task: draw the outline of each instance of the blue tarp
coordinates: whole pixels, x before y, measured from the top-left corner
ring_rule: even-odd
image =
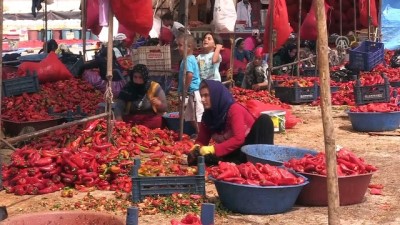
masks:
[[[381,24],[382,28],[382,36],[384,45],[386,49],[394,50],[396,49],[400,49],[400,1],[398,0],[383,0],[382,3],[382,12],[381,16],[382,20]]]

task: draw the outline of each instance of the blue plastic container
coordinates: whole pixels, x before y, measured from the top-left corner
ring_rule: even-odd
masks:
[[[303,187],[308,184],[307,178],[301,175],[294,173],[295,175],[304,177],[305,181],[304,183],[298,185],[278,186],[260,186],[236,184],[217,180],[211,177],[210,178],[215,184],[221,202],[224,207],[233,212],[244,214],[259,215],[275,214],[287,212],[292,208]]]
[[[398,129],[400,126],[400,111],[396,112],[381,113],[375,112],[353,112],[347,111],[349,117],[353,128],[355,131],[366,132],[371,132],[392,131]]]
[[[268,164],[276,166],[282,166],[284,161],[288,161],[293,158],[301,158],[308,154],[315,155],[319,152],[313,150],[297,148],[293,147],[285,146],[272,145],[262,144],[258,144],[254,145],[246,145],[241,148],[241,150],[246,156],[248,161],[253,163],[257,163]]]
[[[176,132],[179,132],[179,112],[172,112],[163,115],[163,118],[166,124],[167,128]],[[192,126],[191,122],[184,122],[184,128],[183,133],[190,135],[194,134],[196,132],[194,127]]]
[[[370,71],[377,65],[384,61],[384,45],[383,43],[367,41],[363,41],[359,46],[354,49],[350,49],[349,52],[349,68],[360,71]]]

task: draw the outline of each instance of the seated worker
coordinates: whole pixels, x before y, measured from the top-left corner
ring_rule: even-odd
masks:
[[[221,161],[227,161],[237,163],[241,163],[246,162],[246,157],[240,150],[243,145],[254,144],[274,144],[274,129],[272,120],[268,115],[264,114],[260,115],[256,120],[248,110],[248,109],[239,103],[235,102],[234,98],[227,88],[221,82],[210,80],[203,80],[200,85],[201,100],[204,107],[204,112],[200,126],[200,131],[195,146],[192,151],[188,156],[188,165],[195,165],[197,160],[197,156],[201,155],[205,156],[205,161],[206,165],[214,165]],[[211,138],[215,143],[215,145],[209,145]]]
[[[103,46],[98,53],[96,53],[94,60],[89,61],[84,64],[79,71],[78,76],[82,76],[83,79],[94,86],[95,88],[105,92],[106,88],[107,81],[107,47]],[[126,81],[123,76],[122,70],[117,61],[114,51],[113,52],[113,61],[112,66],[113,70],[112,85],[112,90],[115,97],[119,95],[119,93],[126,83]],[[93,70],[90,69],[98,69],[98,72]]]
[[[288,44],[282,48],[276,53],[274,54],[273,59],[273,67],[283,65],[294,62],[296,60],[297,56],[297,47],[296,45],[291,43],[292,44]],[[292,65],[290,66],[289,66],[274,70],[272,74],[276,75],[283,74],[293,74],[296,70],[296,65]]]
[[[53,39],[48,40],[45,44],[44,42],[43,48],[38,52],[38,54],[45,53],[44,50],[46,46],[47,48],[47,53],[49,53],[53,51],[54,52],[58,49],[58,45],[56,41]]]
[[[161,27],[160,35],[159,39],[162,45],[163,44],[167,45],[169,44],[173,44],[175,39],[181,34],[185,32],[184,26],[180,23],[173,20],[173,16],[172,13],[168,12],[161,17],[162,22]]]
[[[255,90],[255,91],[259,90],[263,90],[268,88],[268,80],[267,73],[265,67],[265,65],[263,65],[263,60],[265,57],[265,53],[263,53],[263,49],[260,47],[255,50],[255,54],[254,59],[252,62],[248,63],[246,69],[242,83],[242,88]]]
[[[144,125],[149,128],[153,129],[162,127],[162,114],[167,111],[167,102],[164,91],[158,83],[150,80],[148,68],[142,64],[136,64],[130,73],[130,80],[121,91],[118,97],[116,108],[114,110],[116,120],[123,120],[128,123]]]
[[[235,45],[235,49],[234,54],[235,59],[245,63],[247,63],[251,61],[251,56],[249,51],[245,49],[244,44],[244,39],[242,38],[238,38],[236,41]]]

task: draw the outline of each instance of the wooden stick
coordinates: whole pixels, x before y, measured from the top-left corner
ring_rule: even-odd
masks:
[[[185,34],[184,39],[184,49],[183,60],[184,64],[183,65],[184,67],[182,81],[182,96],[179,114],[179,140],[182,140],[184,127],[184,123],[185,103],[187,91],[185,85],[186,81],[187,63],[187,52],[188,46],[187,34],[186,36],[188,29],[188,9],[189,5],[188,0],[185,0],[184,5],[185,5],[184,24],[184,30]],[[191,45],[192,49],[195,47]],[[190,104],[189,101],[188,104]]]
[[[109,6],[108,19],[108,32],[107,53],[107,78],[108,86],[106,92],[110,94],[112,94],[107,91],[111,91],[112,86],[113,68],[113,17],[113,13],[112,8],[113,7]],[[111,139],[112,125],[111,127],[112,113],[112,100],[114,99],[105,99],[106,101],[106,109],[108,113],[107,122],[107,138],[109,142]],[[105,98],[109,97],[111,96],[105,96],[107,97]]]
[[[273,26],[274,10],[275,0],[270,0],[269,3],[268,11],[270,12],[270,15],[268,19],[269,25],[269,31],[268,29],[269,35],[269,44],[268,42],[269,48],[269,54],[268,58],[269,62],[268,69],[269,73],[268,74],[268,90],[270,93],[272,84],[273,61],[274,43],[274,31]]]
[[[2,64],[3,66],[2,56],[0,59],[0,99],[2,99],[2,86],[3,88],[2,81]],[[0,17],[3,18],[3,0],[0,0]],[[0,23],[0,39],[3,40],[3,23],[4,22]],[[0,45],[0,54],[1,56],[3,52],[2,45]],[[2,105],[0,102],[0,117],[1,119],[1,114],[2,110],[1,105]],[[2,129],[2,124],[0,121],[0,132]],[[1,164],[0,166],[1,168]]]
[[[378,18],[379,20],[378,27],[379,25],[378,30],[378,36],[377,34],[378,40],[376,41],[382,42],[382,30],[381,32],[382,26],[382,12],[381,14],[382,10],[382,0],[379,0],[379,15],[378,13],[379,17]]]
[[[368,132],[369,135],[374,136],[400,136],[400,132]]]
[[[329,67],[328,52],[328,42],[325,9],[324,4],[324,0],[315,0],[316,4],[314,9],[316,13],[318,34],[317,44],[318,54],[318,69],[320,74],[321,88],[321,107],[324,135],[325,151],[326,155],[327,175],[328,210],[328,219],[329,225],[340,225],[339,202],[339,194],[337,174],[337,167],[334,126],[332,114]]]
[[[231,73],[227,75],[231,76],[226,78],[229,80],[233,80],[234,63],[234,59],[235,45],[235,31],[232,31],[234,32],[230,34],[231,53],[230,56],[230,66],[229,66]],[[236,11],[237,9],[237,2],[238,1],[234,0],[233,1],[235,8]],[[235,82],[231,82],[233,86],[234,83]]]
[[[82,45],[83,59],[85,63],[86,61],[86,45],[87,35],[86,37],[87,28],[86,24],[87,18],[87,0],[81,0],[81,13],[82,21],[81,19],[82,35],[82,41],[83,47]]]
[[[44,29],[45,31],[44,38],[45,36],[44,41],[44,45],[43,49],[44,53],[47,53],[48,49],[47,48],[47,44],[48,38],[47,34],[48,26],[47,11],[47,1],[45,1],[44,14],[45,29]]]
[[[107,113],[103,113],[101,114],[96,115],[89,117],[87,117],[83,119],[70,122],[59,125],[52,127],[36,131],[31,133],[25,134],[11,138],[6,139],[4,140],[11,144],[31,138],[45,134],[56,130],[70,127],[76,125],[83,124],[89,121],[102,118],[108,116],[108,114]]]
[[[317,57],[318,56],[311,56],[304,59],[298,60],[297,60],[294,62],[278,66],[274,67],[272,67],[273,70],[282,68],[288,66],[296,64],[300,62],[306,61]]]
[[[302,0],[299,0],[298,23],[297,41],[297,72],[296,70],[297,74],[295,75],[300,76],[300,62],[299,64],[300,56],[300,48],[301,42],[300,35],[301,23],[301,19],[302,17],[300,12],[302,11]]]
[[[15,150],[14,146],[12,146],[9,142],[2,138],[1,137],[0,141],[10,148],[11,149],[15,151],[16,149]]]

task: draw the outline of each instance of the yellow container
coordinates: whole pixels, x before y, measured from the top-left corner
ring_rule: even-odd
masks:
[[[280,133],[285,132],[285,121],[286,112],[282,110],[274,110],[270,111],[264,111],[260,113],[262,114],[266,114],[270,116],[273,122],[274,126],[274,132]]]

